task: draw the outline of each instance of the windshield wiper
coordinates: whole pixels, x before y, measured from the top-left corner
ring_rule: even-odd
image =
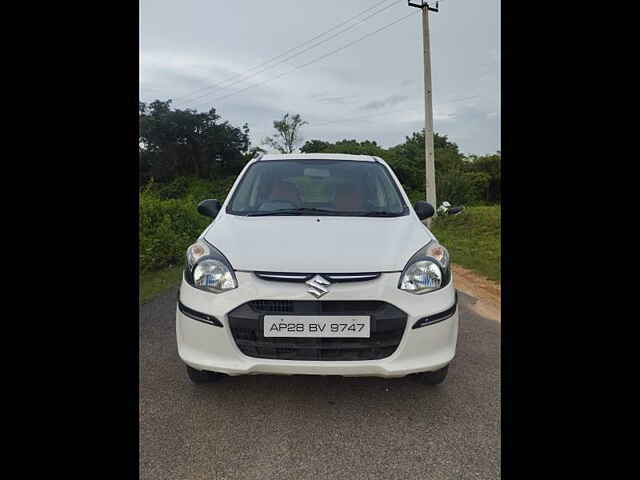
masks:
[[[372,211],[370,212],[364,212],[356,214],[359,216],[372,217],[395,217],[403,215],[401,213],[382,211]]]
[[[302,207],[303,208],[286,209],[282,209],[270,211],[259,212],[255,212],[247,214],[247,216],[266,216],[289,215],[319,214],[322,215],[335,215],[339,213],[333,210],[316,208],[312,208]]]
[[[314,215],[352,216],[369,217],[397,217],[402,215],[402,213],[383,211],[356,212],[340,211],[319,208],[301,207],[302,208],[286,209],[282,209],[270,211],[248,213],[247,216],[258,216],[301,215],[309,214]]]

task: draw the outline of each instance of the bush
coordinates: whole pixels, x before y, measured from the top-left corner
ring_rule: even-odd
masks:
[[[207,198],[216,198],[223,202],[236,177],[229,177],[214,181],[183,177],[179,177],[166,184],[157,184],[152,181],[141,191],[139,198],[139,250],[140,272],[156,270],[169,266],[178,265],[183,262],[186,249],[199,236],[209,223],[209,219],[197,213],[197,204]]]
[[[197,203],[189,199],[172,199],[164,200],[148,192],[140,194],[139,211],[139,252],[140,268],[142,272],[159,269],[167,266],[176,265],[183,261],[186,249],[200,234],[209,223],[209,219],[199,214],[196,209]]]
[[[426,197],[425,191],[423,190],[411,190],[403,186],[403,188],[405,188],[405,191],[410,200],[411,204],[414,205],[418,201],[425,201]],[[433,207],[436,208],[436,206]]]
[[[190,185],[189,179],[185,177],[177,177],[172,181],[166,184],[162,185],[158,188],[157,193],[158,197],[162,199],[174,199],[184,197],[187,193],[189,189]]]
[[[151,193],[162,200],[171,199],[190,198],[198,202],[208,198],[215,198],[223,202],[236,177],[231,176],[214,180],[210,180],[193,177],[177,177],[169,182],[162,183],[151,180],[142,190]]]
[[[437,217],[432,225],[431,230],[437,238],[449,251],[452,262],[474,270],[494,281],[500,281],[501,255],[501,206],[476,206],[466,208],[460,215],[452,216]]]
[[[459,172],[442,173],[436,175],[436,196],[438,205],[434,205],[435,209],[445,201],[450,202],[453,206],[462,205],[480,205],[488,203],[485,199],[485,193],[490,181],[487,174],[476,172]],[[417,201],[424,201],[426,197],[425,194],[424,185],[419,188],[413,189],[403,184],[403,186],[413,205]]]
[[[443,201],[447,201],[454,205],[477,205],[485,202],[487,189],[489,185],[490,178],[487,174],[479,172],[449,172],[436,176],[436,184],[437,200],[440,205]]]

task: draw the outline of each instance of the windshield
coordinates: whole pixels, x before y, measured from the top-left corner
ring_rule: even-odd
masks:
[[[315,215],[376,216],[399,216],[408,214],[408,209],[396,185],[383,165],[376,162],[303,159],[305,160],[278,160],[257,162],[250,166],[236,189],[227,209],[227,213],[238,215],[256,216],[271,215]]]

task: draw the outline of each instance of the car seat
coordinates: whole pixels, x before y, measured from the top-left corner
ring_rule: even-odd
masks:
[[[364,210],[364,200],[361,188],[357,183],[343,183],[336,185],[336,193],[335,200],[336,210],[352,212]]]

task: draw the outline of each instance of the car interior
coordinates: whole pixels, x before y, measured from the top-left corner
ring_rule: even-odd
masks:
[[[293,165],[289,164],[273,165],[255,170],[249,180],[247,187],[238,194],[238,205],[244,205],[242,210],[249,211],[273,212],[279,210],[306,208],[314,208],[345,213],[385,211],[400,211],[404,208],[395,192],[388,191],[392,186],[390,182],[385,183],[378,172],[369,172],[355,166],[344,166],[332,165],[328,168],[321,163],[315,163],[311,165]]]
[[[304,191],[312,189],[306,185],[300,185],[291,180],[275,180],[271,185],[264,201],[260,202],[259,210],[266,211],[281,209],[306,207],[321,208],[350,212],[366,210],[366,204],[372,204],[361,181],[346,181],[339,183],[332,181],[323,181],[322,190],[325,190],[322,201],[306,199],[315,195]]]

